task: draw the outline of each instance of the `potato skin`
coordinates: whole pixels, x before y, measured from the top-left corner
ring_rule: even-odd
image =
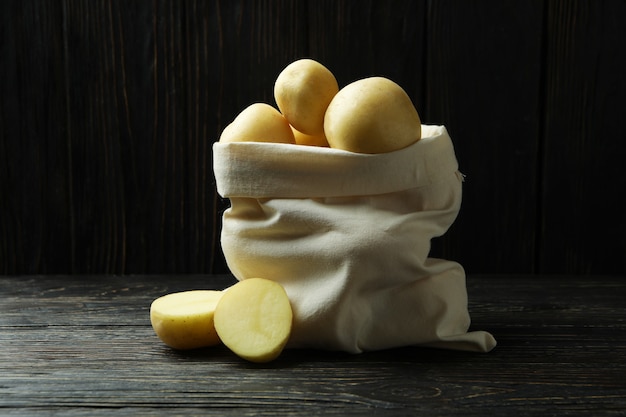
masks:
[[[324,122],[324,116],[327,108],[333,97],[339,90],[338,84],[335,77],[330,70],[320,63],[311,59],[301,59],[291,63],[281,71],[274,84],[274,97],[279,110],[296,130],[310,136],[323,136]]]
[[[342,88],[335,96],[329,105],[325,114],[324,129],[330,147],[359,153],[373,154],[390,152],[404,148],[420,140],[421,136],[421,121],[419,115],[407,93],[396,83],[384,77],[371,77],[355,81]]]
[[[313,146],[322,147],[329,147],[328,142],[324,134],[314,135],[308,135],[301,132],[292,127],[292,131],[293,131],[296,144],[301,145]]]
[[[219,140],[221,142],[267,142],[286,143],[295,144],[295,139],[291,127],[283,115],[277,109],[270,105],[265,103],[253,103],[242,111],[237,116],[223,131]]]
[[[185,350],[213,346],[220,344],[220,340],[214,327],[214,313],[217,303],[222,295],[222,291],[204,290],[193,290],[168,294],[158,298],[152,302],[150,309],[150,319],[153,329],[162,342],[172,348],[179,350]]]

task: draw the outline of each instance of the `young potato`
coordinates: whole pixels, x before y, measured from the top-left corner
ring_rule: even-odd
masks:
[[[194,290],[168,294],[154,300],[150,308],[150,318],[152,326],[156,334],[166,345],[179,350],[185,350],[218,345],[220,340],[214,327],[214,313],[219,300],[222,296],[222,291],[204,290]]]
[[[222,342],[232,351],[240,357],[252,362],[268,362],[277,358],[281,353],[291,334],[293,315],[291,305],[286,292],[280,284],[270,280],[259,278],[249,278],[235,284],[227,289],[217,305],[214,318],[215,328]]]
[[[390,152],[404,148],[420,140],[421,136],[421,122],[418,113],[406,92],[397,83],[382,77],[371,77],[356,81],[342,88],[335,96],[327,108],[324,121],[324,130],[330,147],[360,153],[374,154]]]
[[[323,147],[329,147],[328,141],[323,133],[318,135],[308,135],[303,133],[292,127],[293,135],[294,133],[295,143],[299,145],[303,145]]]
[[[337,81],[331,71],[317,61],[310,59],[301,59],[291,63],[278,75],[274,87],[274,98],[280,111],[294,128],[307,135],[316,136],[323,135],[324,125],[324,115],[329,104],[334,96],[339,90]]]
[[[295,139],[291,127],[285,117],[276,109],[269,104],[261,103],[254,103],[242,111],[223,131],[219,140],[221,142],[269,142],[286,143],[295,144]]]

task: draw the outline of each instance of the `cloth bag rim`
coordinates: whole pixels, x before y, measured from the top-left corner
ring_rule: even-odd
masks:
[[[422,139],[412,145],[397,151],[380,154],[363,154],[329,148],[278,143],[254,142],[213,143],[213,165],[217,190],[222,197],[275,198],[305,198],[384,194],[428,185],[437,181],[442,176],[459,170],[452,142],[444,125],[422,125]]]

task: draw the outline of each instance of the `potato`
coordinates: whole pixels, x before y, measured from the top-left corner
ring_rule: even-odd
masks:
[[[159,338],[167,345],[175,349],[184,350],[217,345],[221,342],[214,327],[214,313],[219,300],[222,296],[222,291],[206,290],[193,290],[168,294],[154,300],[150,308],[150,318],[153,329]]]
[[[324,134],[314,135],[308,135],[301,132],[292,127],[292,131],[293,131],[296,144],[303,145],[323,147],[329,147],[328,143]]]
[[[318,136],[323,135],[324,125],[324,117],[326,109],[334,96],[339,90],[337,80],[330,70],[317,61],[310,59],[300,59],[286,66],[276,79],[274,86],[274,97],[279,110],[294,128],[307,135]]]
[[[240,357],[252,362],[268,362],[277,358],[281,353],[291,334],[293,315],[291,305],[286,292],[281,285],[273,281],[261,278],[249,278],[236,283],[225,291],[215,310],[215,328],[222,342],[232,351]]]
[[[384,77],[371,77],[355,81],[342,88],[335,96],[329,105],[325,114],[324,125],[325,134],[330,147],[360,153],[374,154],[390,152],[404,148],[420,140],[421,136],[421,122],[418,113],[406,92],[396,83]]]
[[[221,142],[267,142],[288,143],[295,144],[295,139],[291,127],[283,115],[275,108],[268,104],[262,103],[254,103],[242,111],[223,131],[219,140]]]

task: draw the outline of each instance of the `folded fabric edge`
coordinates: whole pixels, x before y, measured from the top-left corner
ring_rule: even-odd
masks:
[[[441,336],[438,341],[436,341],[419,344],[419,346],[455,350],[476,352],[483,353],[487,353],[494,349],[497,345],[497,342],[493,335],[485,331],[473,331],[462,334],[446,336]]]
[[[218,193],[223,197],[274,198],[309,198],[383,194],[428,185],[438,177],[459,170],[451,140],[444,126],[423,125],[424,138],[407,148],[384,154],[359,154],[335,149],[289,144],[245,142],[235,143],[217,143],[213,144],[214,160],[214,171]]]

